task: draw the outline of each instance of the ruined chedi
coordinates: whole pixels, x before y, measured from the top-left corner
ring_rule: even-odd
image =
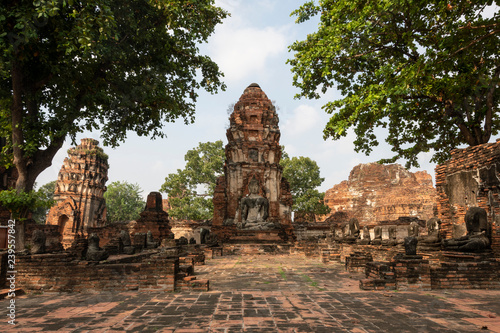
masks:
[[[434,216],[437,195],[432,183],[432,177],[425,171],[410,172],[398,164],[392,164],[384,165],[376,163],[369,163],[356,165],[350,172],[349,179],[338,184],[326,191],[324,201],[331,209],[330,217],[339,212],[346,212],[346,222],[352,217],[358,219],[360,226],[371,225],[377,225],[383,222],[394,221],[401,217],[415,217],[426,221]]]
[[[89,227],[96,227],[104,225],[106,217],[106,207],[103,195],[106,190],[106,186],[108,167],[107,156],[99,146],[96,139],[82,139],[80,145],[68,150],[69,157],[65,158],[59,174],[54,194],[56,205],[50,209],[47,219],[47,224],[58,225],[62,238],[62,243],[65,248],[69,247],[73,241],[76,234],[84,234]]]
[[[224,167],[224,175],[218,179],[213,200],[214,204],[214,214],[212,226],[212,230],[222,242],[285,242],[294,238],[291,223],[291,215],[292,197],[290,193],[289,184],[282,176],[282,169],[279,163],[281,156],[281,148],[279,144],[280,133],[276,111],[272,103],[258,85],[254,83],[247,87],[235,106],[230,118],[230,127],[227,131],[228,144],[225,149],[226,159]]]

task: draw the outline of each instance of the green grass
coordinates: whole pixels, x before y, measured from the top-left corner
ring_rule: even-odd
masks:
[[[279,274],[281,275],[282,279],[287,280],[286,275],[281,266],[279,268]]]
[[[302,277],[308,282],[312,282],[313,281],[308,275],[304,274],[302,274]]]
[[[314,287],[321,291],[326,290],[323,288],[319,288],[318,286],[318,282],[317,282],[313,280],[312,279],[312,278],[305,274],[302,274],[302,276],[308,283],[309,281],[310,286]]]

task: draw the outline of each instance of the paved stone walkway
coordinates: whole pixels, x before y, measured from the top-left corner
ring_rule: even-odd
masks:
[[[211,279],[211,292],[186,292],[173,293],[155,292],[134,292],[87,294],[48,294],[19,296],[16,301],[16,326],[8,325],[6,313],[9,300],[0,300],[0,306],[5,313],[0,318],[0,332],[243,332],[500,332],[500,291],[472,290],[458,291],[450,290],[415,293],[388,291],[384,292],[362,291],[357,287],[360,274],[347,273],[341,264],[325,264],[298,256],[267,256],[231,256],[209,260],[205,266],[197,266],[195,270],[198,277]]]

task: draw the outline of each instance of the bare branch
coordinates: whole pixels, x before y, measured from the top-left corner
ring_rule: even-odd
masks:
[[[460,30],[465,29],[483,29],[495,27],[499,26],[499,23],[495,23],[487,25],[475,26],[471,26],[470,22],[465,26],[457,28]]]

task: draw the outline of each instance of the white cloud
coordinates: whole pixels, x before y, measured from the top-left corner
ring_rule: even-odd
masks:
[[[349,162],[350,170],[356,166],[362,163],[370,163],[368,162],[363,162],[360,158],[356,157],[353,157]]]
[[[294,109],[292,117],[286,120],[282,130],[286,132],[290,135],[295,135],[303,133],[308,131],[318,126],[321,119],[319,112],[313,107],[308,105],[301,105]]]
[[[217,33],[212,37],[208,46],[208,51],[210,56],[216,63],[220,64],[221,69],[225,75],[224,81],[228,83],[244,79],[249,76],[254,76],[259,73],[264,73],[269,65],[269,60],[280,55],[287,52],[287,42],[285,28],[265,27],[266,28],[240,27],[240,23],[238,17],[233,20],[226,22],[217,29]]]
[[[297,151],[296,147],[292,144],[289,144],[285,145],[285,150],[289,157],[293,157],[296,156],[297,152]]]
[[[162,171],[165,169],[165,165],[164,165],[163,161],[158,160],[156,161],[150,165],[150,170],[155,172]]]

